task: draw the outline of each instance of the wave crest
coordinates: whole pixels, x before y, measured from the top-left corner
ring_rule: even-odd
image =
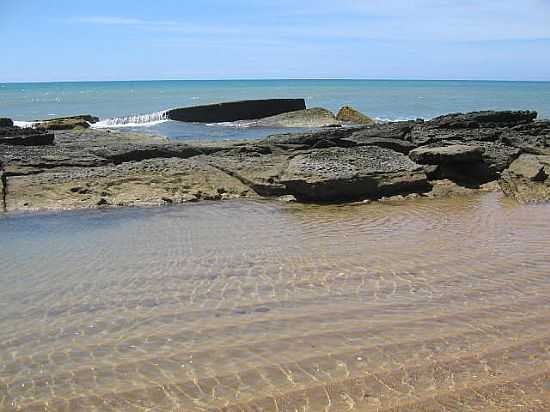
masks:
[[[162,112],[157,112],[145,114],[134,115],[105,119],[91,125],[94,128],[105,128],[128,127],[145,127],[163,123],[169,120],[166,111],[160,111]]]

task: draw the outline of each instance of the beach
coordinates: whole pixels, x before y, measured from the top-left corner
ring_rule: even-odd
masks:
[[[308,98],[291,101],[244,101],[178,108],[163,104],[162,111],[140,114],[121,108],[128,115],[71,109],[70,117],[40,116],[40,104],[28,106],[38,114],[0,118],[0,249],[3,257],[0,272],[0,411],[164,410],[185,411],[464,411],[517,410],[544,411],[550,409],[549,265],[550,121],[530,107],[450,113],[390,121],[346,105],[341,110],[314,107],[286,112],[287,104],[306,107]],[[172,115],[235,116],[240,120],[208,123],[171,121]],[[252,109],[255,119],[240,111]]]

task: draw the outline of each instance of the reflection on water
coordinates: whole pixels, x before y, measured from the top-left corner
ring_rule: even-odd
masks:
[[[308,206],[245,202],[195,205],[152,210],[117,210],[0,218],[0,285],[0,410],[181,410],[185,411],[244,410],[288,411],[411,410],[550,410],[550,206],[519,206],[494,195],[479,197],[386,204],[335,206]]]

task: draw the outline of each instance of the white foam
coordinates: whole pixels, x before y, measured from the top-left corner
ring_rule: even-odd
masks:
[[[397,122],[414,120],[417,118],[397,118],[393,119],[387,118],[375,117],[375,121],[381,123]]]
[[[205,124],[208,126],[221,127],[244,128],[248,128],[253,126],[254,125],[254,121],[246,120],[242,120],[238,121],[230,122],[209,123]]]
[[[165,111],[153,113],[118,117],[102,120],[91,125],[92,128],[112,128],[135,127],[148,127],[163,123],[169,120]]]
[[[34,125],[38,122],[22,121],[13,121],[14,126],[25,128],[34,127]]]

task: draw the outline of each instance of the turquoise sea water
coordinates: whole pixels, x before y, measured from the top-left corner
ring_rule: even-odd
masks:
[[[0,84],[0,116],[6,116],[21,121],[25,121],[72,114],[89,113],[104,119],[157,112],[170,108],[244,99],[279,98],[305,98],[308,107],[325,107],[334,111],[347,103],[375,118],[390,120],[432,117],[451,112],[494,109],[527,109],[539,111],[539,118],[550,118],[550,82],[446,81],[344,80],[244,80],[240,81],[144,81],[110,82],[28,83]],[[182,138],[201,138],[256,137],[258,130],[237,130],[233,127],[192,125],[173,122],[157,123],[146,122],[137,129]]]

